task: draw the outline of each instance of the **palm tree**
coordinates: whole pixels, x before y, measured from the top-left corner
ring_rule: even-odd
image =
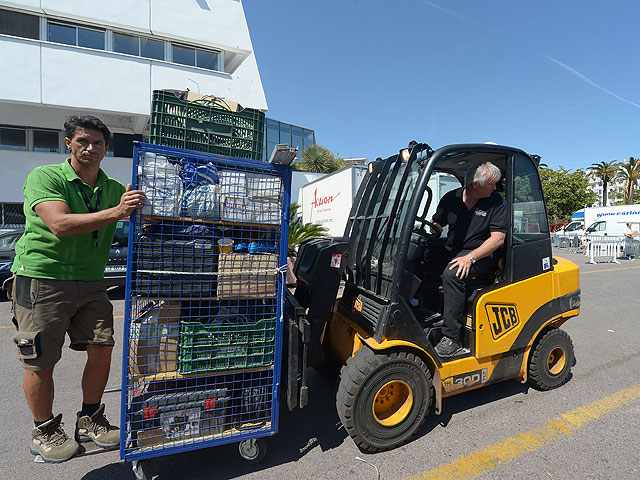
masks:
[[[617,169],[617,165],[614,160],[610,162],[601,161],[603,162],[592,164],[590,174],[596,177],[601,179],[603,183],[603,187],[602,206],[607,206],[607,202],[608,184],[616,178],[618,170]]]
[[[624,201],[627,205],[633,203],[634,191],[636,184],[640,178],[640,160],[630,157],[628,162],[620,164],[618,167],[618,175],[624,179]]]
[[[324,236],[327,232],[327,228],[319,224],[309,223],[303,224],[302,219],[298,212],[300,205],[295,202],[291,204],[290,211],[289,234],[289,256],[295,256],[299,245],[305,240],[311,238]]]
[[[343,167],[346,165],[342,158],[336,158],[329,149],[327,149],[319,145],[311,145],[303,151],[301,160],[295,164],[294,163],[296,169],[319,173],[330,173]]]

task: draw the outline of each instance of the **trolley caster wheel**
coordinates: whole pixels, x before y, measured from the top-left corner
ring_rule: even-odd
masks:
[[[256,464],[262,461],[266,454],[267,448],[266,441],[262,438],[255,439],[252,439],[241,441],[238,445],[240,456],[249,463]]]
[[[153,474],[151,471],[151,466],[149,460],[139,460],[137,461],[132,461],[132,469],[136,480],[152,480]]]

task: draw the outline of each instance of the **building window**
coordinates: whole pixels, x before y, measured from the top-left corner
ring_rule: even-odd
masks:
[[[34,15],[25,14],[7,10],[0,10],[0,34],[12,35],[18,37],[34,39],[39,40],[39,17]]]
[[[103,50],[105,49],[105,31],[90,29],[69,25],[54,23],[49,22],[48,25],[48,41],[63,44]]]
[[[314,131],[306,129],[303,129],[303,131],[304,149],[310,146],[315,144],[315,138]]]
[[[184,65],[194,66],[211,70],[220,71],[220,53],[208,51],[177,45],[172,45],[173,62]]]
[[[136,36],[119,33],[114,33],[114,51],[116,52],[148,58],[160,60],[164,60],[164,42]]]
[[[18,150],[27,150],[26,132],[26,128],[22,127],[6,127],[2,126],[0,129],[0,148]]]
[[[59,131],[53,130],[33,129],[33,150],[40,152],[60,152],[60,136]]]
[[[173,56],[173,62],[185,65],[195,66],[195,49],[174,45],[172,46]]]
[[[140,40],[140,56],[153,59],[161,60],[165,60],[164,42],[162,41],[153,40],[141,37]]]
[[[280,124],[280,143],[290,145],[292,145],[291,132],[291,124],[281,123]]]
[[[139,56],[140,52],[139,43],[139,37],[118,33],[114,33],[114,51],[120,53],[132,55]]]
[[[196,50],[196,66],[207,69],[212,70],[218,71],[219,67],[218,63],[219,55],[218,53],[210,52],[202,50]]]

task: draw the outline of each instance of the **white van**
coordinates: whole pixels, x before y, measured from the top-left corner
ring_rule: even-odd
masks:
[[[581,242],[581,238],[584,234],[584,224],[582,220],[571,222],[563,228],[556,231],[552,234],[555,238],[555,245],[562,247],[567,247],[571,246],[575,247],[579,246]]]
[[[632,230],[638,231],[638,223],[628,222],[624,220],[633,220],[630,218],[623,220],[605,217],[592,223],[585,231],[585,235],[619,236],[622,237],[626,229],[626,223],[632,223]]]

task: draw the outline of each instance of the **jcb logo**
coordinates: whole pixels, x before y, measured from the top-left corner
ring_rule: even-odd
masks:
[[[356,297],[355,301],[353,306],[352,313],[362,313],[363,303],[360,299],[361,298]]]
[[[510,304],[501,304],[497,305],[493,304],[486,304],[486,310],[493,339],[496,340],[519,325],[519,318],[516,305]]]

